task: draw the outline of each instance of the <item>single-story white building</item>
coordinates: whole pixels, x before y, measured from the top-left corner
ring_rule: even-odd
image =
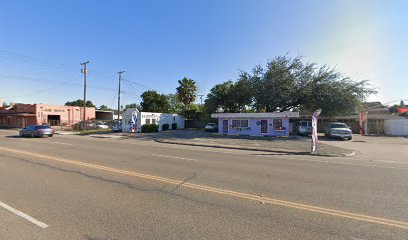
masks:
[[[270,112],[266,113],[216,113],[210,114],[212,118],[218,118],[218,133],[222,134],[237,135],[265,136],[289,136],[290,130],[289,118],[299,118],[299,112]]]
[[[404,136],[408,136],[408,119],[402,118],[400,119],[389,119],[384,121],[385,134],[387,135]]]
[[[162,126],[165,124],[169,124],[169,129],[172,129],[172,124],[175,123],[177,124],[177,129],[183,129],[185,126],[185,121],[184,117],[182,117],[176,114],[156,113],[150,112],[140,112],[135,108],[130,108],[122,113],[122,132],[141,132],[142,125],[147,124],[155,124],[159,125],[159,131],[162,131]]]

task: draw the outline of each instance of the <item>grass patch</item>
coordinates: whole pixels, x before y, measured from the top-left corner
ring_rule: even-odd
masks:
[[[76,135],[82,135],[97,134],[112,133],[112,130],[110,129],[93,129],[91,130],[87,130],[76,133]]]

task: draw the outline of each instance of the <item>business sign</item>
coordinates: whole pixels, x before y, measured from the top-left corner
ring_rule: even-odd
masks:
[[[317,109],[312,115],[312,132],[311,149],[311,153],[314,153],[316,149],[317,145],[318,136],[317,133],[317,128],[318,118],[321,112],[321,109]]]

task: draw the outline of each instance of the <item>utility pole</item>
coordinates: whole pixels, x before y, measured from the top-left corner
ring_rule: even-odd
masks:
[[[85,130],[86,123],[85,125],[86,117],[86,84],[87,68],[87,64],[90,62],[88,61],[84,62],[79,64],[83,66],[83,69],[81,69],[82,74],[83,72],[84,78],[84,89],[83,106],[83,112],[82,127],[82,131],[86,131]]]
[[[205,95],[198,95],[200,98],[200,103],[201,101],[200,106],[202,112],[203,104],[203,96]]]
[[[120,119],[120,110],[121,112],[120,104],[120,100],[121,88],[121,84],[122,74],[126,71],[120,71],[118,72],[119,76],[119,81],[118,96],[118,122]]]

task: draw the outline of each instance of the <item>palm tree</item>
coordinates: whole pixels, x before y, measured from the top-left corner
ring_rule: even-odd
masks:
[[[193,80],[189,78],[184,77],[182,80],[178,80],[179,85],[180,85],[177,89],[178,100],[184,104],[186,108],[187,109],[190,104],[196,100],[196,93],[197,89],[196,82]]]

